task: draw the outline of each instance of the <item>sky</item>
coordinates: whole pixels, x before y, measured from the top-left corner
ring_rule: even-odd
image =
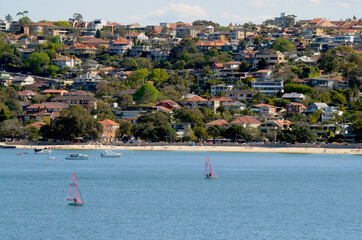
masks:
[[[10,14],[14,20],[18,19],[17,13],[27,10],[32,21],[47,20],[52,21],[63,20],[67,20],[75,13],[81,13],[85,21],[91,21],[95,19],[105,19],[123,24],[140,23],[142,26],[159,24],[161,22],[173,22],[180,21],[192,23],[195,20],[203,19],[213,21],[225,26],[231,23],[244,23],[250,21],[254,23],[261,23],[265,20],[280,16],[281,12],[296,15],[298,20],[303,20],[317,18],[325,18],[329,20],[338,20],[351,18],[355,15],[357,18],[361,18],[362,10],[362,0],[216,0],[181,0],[177,1],[161,0],[137,0],[135,1],[123,0],[12,0],[0,0],[0,19],[4,19],[6,14]]]

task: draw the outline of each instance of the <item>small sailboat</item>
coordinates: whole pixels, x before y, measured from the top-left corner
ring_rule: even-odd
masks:
[[[83,206],[84,202],[83,200],[78,186],[76,174],[74,174],[71,178],[69,183],[68,190],[68,195],[67,200],[71,201],[73,201],[68,204],[71,206]]]
[[[219,178],[219,177],[212,167],[208,156],[207,157],[205,161],[204,175],[206,179],[210,179]]]

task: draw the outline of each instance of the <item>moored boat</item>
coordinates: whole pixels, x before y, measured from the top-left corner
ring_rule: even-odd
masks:
[[[34,150],[35,154],[51,154],[52,152],[52,150],[45,148],[35,148]]]
[[[120,153],[114,152],[110,150],[106,150],[103,152],[101,152],[101,157],[104,158],[118,158],[122,156],[124,154]]]
[[[69,153],[67,157],[64,158],[67,160],[88,160],[88,155],[77,153]]]

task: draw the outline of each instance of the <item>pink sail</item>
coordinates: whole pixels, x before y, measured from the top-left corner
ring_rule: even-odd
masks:
[[[216,172],[213,170],[208,156],[207,157],[205,161],[204,176],[207,178],[219,178]]]
[[[78,186],[76,174],[74,174],[71,178],[69,183],[68,190],[68,195],[67,200],[68,200],[74,201],[74,204],[79,205],[85,204],[82,198],[81,193]]]

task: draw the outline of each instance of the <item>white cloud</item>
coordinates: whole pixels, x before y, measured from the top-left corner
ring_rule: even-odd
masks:
[[[231,14],[227,12],[222,12],[221,16],[227,21],[231,23],[240,23],[240,24],[248,22],[258,23],[262,23],[264,21],[268,19],[272,19],[273,17],[274,16],[264,15],[254,16],[250,17],[248,16],[244,16],[233,14]]]
[[[335,2],[332,4],[338,7],[348,7],[352,5],[350,3],[342,2]]]
[[[194,6],[181,3],[170,3],[169,5],[163,8],[155,10],[141,16],[137,16],[131,17],[132,20],[137,21],[144,21],[148,22],[155,21],[162,21],[181,20],[188,21],[198,19],[204,19],[208,17],[208,15],[205,10],[200,7],[201,6],[193,5]]]
[[[261,8],[276,7],[277,5],[277,0],[252,0],[254,1],[250,1],[245,4],[247,5],[254,8]]]

